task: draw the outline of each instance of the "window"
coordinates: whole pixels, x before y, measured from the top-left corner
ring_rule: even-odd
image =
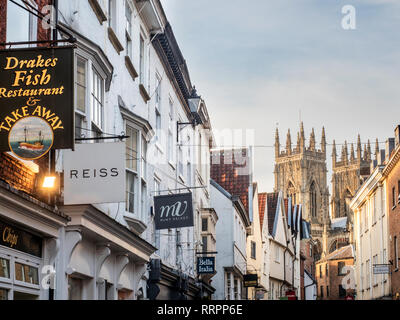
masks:
[[[394,236],[394,264],[396,269],[398,269],[399,264],[398,261],[399,260],[398,257],[398,245],[397,236]]]
[[[136,174],[133,173],[127,170],[126,175],[126,211],[131,213],[135,213],[135,190],[136,178]]]
[[[203,236],[202,239],[202,248],[203,252],[207,252],[208,248],[208,238],[207,236]]]
[[[132,61],[132,42],[130,37],[128,33],[126,33],[125,40],[125,44],[126,56],[128,56]]]
[[[173,135],[172,131],[170,129],[168,132],[168,158],[169,162],[173,163],[174,146]]]
[[[319,268],[319,276],[322,277],[322,266],[320,263]]]
[[[87,61],[79,56],[77,56],[76,63],[76,68],[77,72],[76,79],[75,85],[76,83],[76,110],[80,111],[85,114],[86,112],[86,101],[87,79],[87,72],[86,68],[87,64]]]
[[[309,256],[312,257],[313,255],[313,251],[312,244],[309,244]]]
[[[190,188],[192,185],[192,167],[190,162],[188,162],[187,165],[187,184]]]
[[[327,277],[329,273],[328,272],[328,264],[326,264],[325,267],[325,274]]]
[[[373,196],[373,222],[374,224],[377,220],[377,198],[376,191]]]
[[[74,278],[70,276],[68,276],[68,300],[82,300],[82,284],[83,280],[82,279]]]
[[[378,255],[374,255],[373,258],[373,265],[379,264],[378,263]],[[373,276],[374,280],[373,284],[376,285],[378,282],[378,277],[375,273]]]
[[[38,285],[39,283],[39,279],[38,268],[37,268],[27,265],[15,262],[15,280],[32,284]]]
[[[323,298],[324,298],[323,286],[320,286],[320,297]]]
[[[392,207],[394,208],[396,205],[396,191],[394,186],[392,189]]]
[[[161,130],[161,115],[160,113],[156,108],[155,112],[156,120],[156,141],[160,142]]]
[[[160,109],[161,105],[161,78],[159,74],[157,73],[156,72],[156,76],[155,93],[155,104],[156,108]]]
[[[0,301],[8,300],[8,290],[2,289],[0,289]]]
[[[252,241],[251,244],[251,257],[252,259],[256,259],[256,243]]]
[[[208,220],[207,218],[203,218],[202,221],[202,231],[204,232],[208,231]]]
[[[339,276],[344,275],[344,271],[343,269],[345,265],[345,262],[338,262],[338,274]]]
[[[142,136],[141,139],[141,171],[142,179],[146,180],[147,178],[147,142],[144,136]]]
[[[329,286],[327,286],[326,289],[326,295],[328,298],[330,294],[329,291]]]
[[[92,115],[92,121],[99,129],[103,129],[103,110],[104,88],[104,81],[94,68],[93,70],[93,74],[92,93],[92,107],[91,111]]]
[[[275,248],[275,261],[278,263],[280,263],[280,249],[277,245]]]
[[[179,265],[181,260],[180,259],[180,258],[182,254],[181,234],[181,232],[180,230],[176,230],[176,264]]]
[[[400,180],[398,180],[398,201],[400,204]]]
[[[226,298],[227,300],[231,300],[231,273],[227,272],[229,273],[226,273]]]
[[[365,289],[364,288],[365,281],[364,280],[364,263],[361,264],[360,273],[360,278],[361,282],[360,284],[361,286],[361,290]]]
[[[129,1],[125,1],[125,8],[126,26],[126,31],[130,37],[132,30],[132,10],[128,2]]]
[[[178,151],[179,155],[178,168],[179,175],[183,176],[184,175],[183,164],[183,153],[182,148],[183,147],[179,146]]]
[[[370,276],[370,260],[367,260],[366,263],[366,279],[367,289],[370,288],[371,284],[370,279],[371,281]]]
[[[140,44],[139,51],[140,49],[140,54],[139,59],[140,57],[139,68],[139,80],[141,84],[144,84],[145,74],[145,69],[144,71],[145,65],[144,67],[145,51],[145,46],[143,37],[140,35]]]
[[[128,125],[126,127],[126,134],[130,137],[126,139],[126,167],[136,172],[137,172],[138,152],[138,131]]]
[[[111,27],[115,32],[116,30],[117,22],[116,2],[115,0],[110,0],[108,1],[109,5],[108,15],[109,27]]]
[[[339,284],[339,296],[340,298],[344,298],[346,295],[346,291],[341,284],[340,286]]]
[[[37,18],[32,14],[18,6],[11,1],[7,1],[7,16],[8,16],[6,28],[6,42],[14,42],[33,41],[37,40]],[[36,8],[37,8],[35,1],[30,0],[25,1]],[[15,0],[20,5],[29,8],[23,1],[19,0]]]
[[[0,258],[0,278],[10,278],[10,267],[9,260],[2,258]]]
[[[315,184],[313,181],[310,188],[310,210],[312,218],[317,216],[317,202],[316,200],[317,196]]]
[[[235,278],[234,283],[234,298],[235,300],[239,300],[239,290],[238,279]]]
[[[170,121],[173,122],[174,120],[174,103],[172,99],[170,97],[169,99],[169,113]]]

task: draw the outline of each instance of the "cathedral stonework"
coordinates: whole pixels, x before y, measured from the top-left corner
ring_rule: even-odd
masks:
[[[277,128],[275,138],[275,192],[283,191],[286,197],[292,199],[292,204],[303,204],[303,219],[311,223],[311,234],[315,243],[316,257],[318,258],[352,242],[352,221],[353,216],[349,208],[349,202],[370,172],[371,154],[370,142],[364,146],[363,153],[359,136],[355,152],[353,143],[349,154],[347,141],[342,148],[342,153],[339,161],[337,154],[335,140],[333,144],[332,161],[332,194],[331,201],[329,201],[329,190],[327,181],[326,144],[325,128],[322,128],[321,141],[317,149],[315,133],[313,128],[310,137],[309,142],[306,146],[306,142],[303,123],[300,124],[300,131],[297,135],[297,142],[293,148],[290,129],[287,134],[285,147],[281,148],[279,133]]]
[[[287,135],[286,142],[286,147],[281,151],[278,128],[276,131],[275,142],[275,191],[283,191],[286,197],[290,197],[293,204],[303,204],[303,219],[310,222],[313,239],[318,239],[320,244],[318,249],[320,255],[322,252],[322,238],[324,230],[324,225],[329,224],[329,190],[327,184],[326,145],[325,130],[322,128],[322,134],[320,148],[317,148],[315,133],[313,128],[311,133],[308,146],[306,142],[303,123],[301,123],[300,131],[297,135],[297,142],[294,148],[292,148],[290,129]]]

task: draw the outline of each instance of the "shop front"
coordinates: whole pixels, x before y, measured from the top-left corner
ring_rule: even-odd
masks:
[[[58,254],[59,235],[68,220],[66,216],[42,203],[29,197],[1,182],[0,187],[0,300],[45,300],[52,299],[53,289],[45,278],[51,272],[55,273],[54,263]]]
[[[146,299],[148,273],[147,269],[151,254],[157,249],[133,232],[128,228],[91,205],[63,206],[64,211],[71,217],[71,221],[65,229],[63,259],[60,263],[60,274],[56,299],[65,300],[133,300]]]

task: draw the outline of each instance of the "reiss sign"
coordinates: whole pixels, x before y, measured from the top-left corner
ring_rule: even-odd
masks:
[[[163,196],[158,196],[154,197],[155,226],[157,230],[166,229],[170,229],[186,227],[190,227],[194,226],[193,216],[192,195],[191,193],[186,193],[184,194],[169,195]]]

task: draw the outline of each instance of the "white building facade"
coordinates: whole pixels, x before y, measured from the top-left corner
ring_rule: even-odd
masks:
[[[246,273],[247,261],[246,243],[247,231],[246,229],[251,225],[245,209],[242,203],[238,197],[233,197],[215,181],[211,180],[211,204],[217,213],[219,218],[216,228],[217,247],[216,264],[216,274],[213,280],[213,284],[216,290],[214,297],[218,300],[239,300],[246,299],[246,290],[243,286],[243,277]]]
[[[355,279],[357,294],[357,300],[362,300],[383,299],[390,294],[390,274],[374,274],[374,265],[388,265],[388,222],[386,198],[386,182],[382,175],[383,165],[378,165],[369,177],[360,188],[350,204],[351,208],[354,213],[354,229],[355,251]]]

